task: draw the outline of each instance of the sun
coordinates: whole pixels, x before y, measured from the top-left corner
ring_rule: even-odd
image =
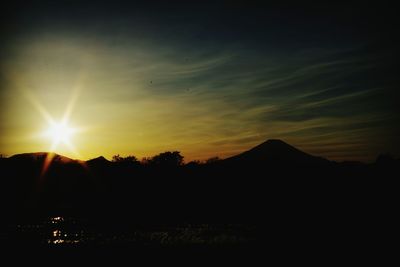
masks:
[[[46,133],[46,136],[51,139],[52,143],[52,149],[54,149],[60,144],[71,145],[71,139],[75,131],[74,127],[69,126],[67,122],[65,121],[61,121],[63,122],[53,122],[51,123],[49,128]]]
[[[58,148],[60,144],[61,145],[65,146],[61,151],[65,152],[65,148],[76,156],[80,158],[81,156],[72,141],[74,135],[85,130],[80,127],[78,128],[72,127],[69,123],[72,111],[76,100],[77,100],[80,87],[78,84],[74,89],[70,100],[67,105],[62,118],[60,121],[55,120],[50,114],[35,98],[35,97],[28,92],[25,93],[28,99],[38,112],[42,115],[43,119],[47,122],[47,129],[43,129],[43,131],[38,136],[47,140],[51,143],[50,149],[45,158],[40,176],[41,178],[45,175],[53,160],[56,154],[55,155],[56,150],[60,152]]]

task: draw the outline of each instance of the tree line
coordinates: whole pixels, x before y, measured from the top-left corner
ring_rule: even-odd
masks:
[[[129,155],[125,157],[121,156],[119,154],[112,156],[112,162],[125,164],[152,166],[178,167],[180,166],[185,165],[184,158],[179,151],[168,151],[159,154],[152,157],[145,157],[140,160],[134,155]],[[219,157],[212,157],[208,159],[203,161],[195,160],[191,161],[186,164],[190,166],[193,165],[210,164],[215,163],[221,160]]]

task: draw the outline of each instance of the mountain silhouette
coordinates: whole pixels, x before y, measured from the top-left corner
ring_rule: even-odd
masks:
[[[226,162],[238,163],[253,164],[265,164],[269,163],[274,164],[299,165],[303,166],[318,165],[326,165],[331,163],[330,161],[321,157],[317,157],[306,153],[288,144],[281,140],[275,139],[270,139],[259,145],[253,148],[238,155],[225,159]]]
[[[38,162],[42,162],[48,157],[52,159],[52,162],[61,163],[59,164],[77,163],[81,163],[83,162],[79,160],[75,160],[68,157],[51,152],[35,152],[31,153],[27,153],[17,154],[10,157],[9,158],[10,160],[15,161],[21,161]]]
[[[101,156],[99,156],[99,157],[88,160],[85,162],[89,165],[105,165],[111,163],[111,161],[107,160],[105,157]]]
[[[86,161],[87,163],[92,162],[111,162],[105,158],[106,157],[100,156],[95,158],[94,158],[87,161]]]

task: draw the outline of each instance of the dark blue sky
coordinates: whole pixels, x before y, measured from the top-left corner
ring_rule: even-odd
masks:
[[[95,132],[97,138],[90,137],[92,144],[81,148],[84,158],[99,153],[109,156],[116,153],[146,155],[166,149],[180,149],[189,159],[202,158],[217,155],[224,157],[243,151],[269,138],[280,138],[311,153],[338,160],[357,160],[372,161],[380,152],[389,152],[399,156],[399,118],[397,78],[398,38],[395,7],[380,2],[375,5],[360,2],[334,3],[262,4],[250,1],[184,1],[180,2],[92,1],[19,1],[6,7],[2,20],[1,69],[1,101],[3,105],[1,129],[3,153],[11,154],[26,149],[40,149],[14,136],[31,128],[22,126],[34,124],[33,119],[11,114],[20,114],[26,106],[20,92],[29,91],[50,113],[59,114],[60,99],[67,99],[71,92],[68,86],[80,81],[80,99],[76,105],[75,120],[84,125],[96,124],[112,126],[117,133]],[[113,139],[109,148],[96,149],[101,142]],[[102,119],[94,118],[94,114],[100,114]]]

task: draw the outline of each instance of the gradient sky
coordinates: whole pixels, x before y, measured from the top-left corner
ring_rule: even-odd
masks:
[[[242,152],[268,139],[279,138],[307,152],[334,160],[352,160],[373,161],[379,153],[386,152],[399,156],[399,95],[397,83],[398,34],[395,25],[395,13],[392,7],[368,6],[355,3],[337,4],[260,5],[237,1],[215,1],[147,3],[112,1],[30,1],[6,7],[2,20],[0,82],[0,153],[8,155],[19,153],[50,150],[51,141],[40,136],[49,126],[43,114],[47,112],[56,121],[61,120],[66,109],[70,108],[69,124],[82,130],[74,135],[71,142],[76,148],[75,152],[60,144],[55,152],[75,158],[87,159],[103,155],[108,158],[115,154],[145,157],[169,150],[180,150],[187,161],[215,156],[226,157]]]

